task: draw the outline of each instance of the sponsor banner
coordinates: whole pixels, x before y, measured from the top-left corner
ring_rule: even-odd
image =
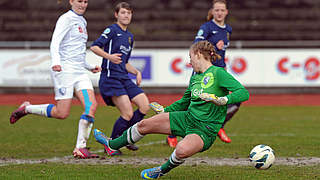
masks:
[[[262,49],[257,49],[253,50],[233,50],[227,53],[227,63],[228,71],[236,77],[240,81],[248,87],[253,86],[257,87],[261,86],[270,87],[293,86],[303,86],[307,87],[312,86],[320,86],[320,54],[318,49],[270,49],[266,50]]]
[[[151,71],[151,56],[140,56],[132,55],[129,61],[136,69],[140,71],[142,75],[142,79],[145,80],[152,80]],[[137,77],[129,73],[129,77],[132,79],[134,79]]]
[[[1,70],[0,79],[0,86],[5,87],[45,87],[52,86],[50,71],[49,67],[50,65],[50,57],[49,50],[39,50],[35,51],[25,50],[0,50],[0,72]]]
[[[303,87],[320,86],[320,54],[318,49],[228,49],[226,57],[227,71],[247,87],[266,87],[299,86]],[[142,72],[142,82],[141,86],[176,87],[183,87],[187,86],[193,69],[189,63],[189,54],[188,49],[162,49],[158,50],[152,49],[134,49],[131,57],[129,61],[132,65]],[[53,87],[50,71],[50,53],[47,48],[46,50],[0,50],[0,67],[1,71],[0,80],[0,87]],[[87,51],[87,62],[94,65],[100,65],[103,59],[94,54],[90,51]],[[98,85],[99,73],[96,74],[88,73],[95,87]],[[135,82],[135,76],[128,74]]]
[[[143,50],[137,49],[133,54],[133,56],[141,56],[144,54],[150,56],[152,73],[152,77],[151,81],[143,80],[141,86],[166,86],[173,87],[180,86],[184,87],[188,85],[189,80],[192,73],[192,69],[189,63],[189,57],[188,50],[182,49],[184,50]],[[129,63],[132,60],[130,59]]]

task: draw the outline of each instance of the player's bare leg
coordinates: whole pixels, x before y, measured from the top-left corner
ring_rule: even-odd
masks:
[[[178,144],[176,148],[172,154],[171,155],[168,161],[162,165],[158,167],[143,170],[141,173],[141,177],[144,179],[156,179],[164,175],[174,168],[184,163],[185,159],[201,151],[203,147],[204,144],[200,136],[196,134],[190,134],[186,136],[178,143]]]
[[[133,116],[130,121],[130,126],[134,125],[135,123],[140,122],[150,109],[149,105],[149,101],[145,93],[140,93],[131,100],[138,108],[134,113]],[[134,144],[130,144],[125,147],[128,149],[134,151],[138,150],[138,146],[137,146]]]
[[[130,122],[134,115],[134,114],[130,99],[129,98],[127,95],[121,95],[123,96],[113,97],[112,96],[112,100],[120,112],[120,116],[119,118],[114,125],[114,126],[111,137],[112,139],[116,138],[122,134],[123,132],[131,126],[134,125]],[[130,145],[130,144],[125,147],[128,149],[134,151],[138,150],[138,147],[134,145]],[[119,153],[112,153],[115,154],[121,154],[121,152],[117,152]]]
[[[33,105],[29,103],[31,102],[26,101],[20,105],[20,107],[11,114],[10,119],[10,123],[13,124],[23,117],[28,114],[33,114],[47,117],[51,118],[64,119],[68,117],[71,106],[71,99],[62,99],[64,100],[59,100],[57,101],[57,105],[51,104],[45,104]]]
[[[94,91],[90,89],[83,89],[85,90],[80,90],[76,92],[76,96],[80,101],[84,109],[84,111],[80,118],[78,128],[78,133],[76,146],[73,152],[74,157],[79,158],[85,159],[90,158],[98,158],[99,156],[90,152],[88,147],[87,146],[87,142],[89,138],[93,126],[94,120],[94,115],[96,111],[97,105],[96,99],[95,98]]]
[[[156,102],[151,102],[149,105],[153,111],[157,113],[157,114],[159,113],[163,113],[164,111],[164,107],[158,103]],[[169,135],[168,137],[167,135],[166,141],[169,146],[173,148],[175,148],[178,142],[177,137],[173,135]]]

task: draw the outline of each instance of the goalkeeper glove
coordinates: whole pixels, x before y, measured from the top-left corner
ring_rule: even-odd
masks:
[[[214,103],[215,105],[222,106],[227,104],[228,98],[224,96],[225,97],[219,97],[214,94],[202,93],[203,94],[199,94],[201,95],[199,96],[202,100],[210,102],[208,101],[210,101]]]
[[[153,111],[157,113],[157,114],[165,112],[164,111],[164,107],[158,103],[157,102],[153,102],[149,104],[149,105]]]

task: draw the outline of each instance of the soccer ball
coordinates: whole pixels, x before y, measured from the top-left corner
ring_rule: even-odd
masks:
[[[275,160],[275,157],[274,152],[272,148],[266,145],[261,144],[256,146],[251,150],[249,157],[250,162],[252,163],[255,168],[260,169],[267,169],[271,167]]]

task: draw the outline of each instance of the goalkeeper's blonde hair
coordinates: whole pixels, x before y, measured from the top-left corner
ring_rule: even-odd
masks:
[[[205,40],[203,41],[199,41],[193,44],[190,48],[195,54],[198,53],[202,54],[206,60],[211,61],[211,62],[216,61],[216,60],[221,58],[221,56],[217,54],[214,48],[214,47],[209,41]]]

